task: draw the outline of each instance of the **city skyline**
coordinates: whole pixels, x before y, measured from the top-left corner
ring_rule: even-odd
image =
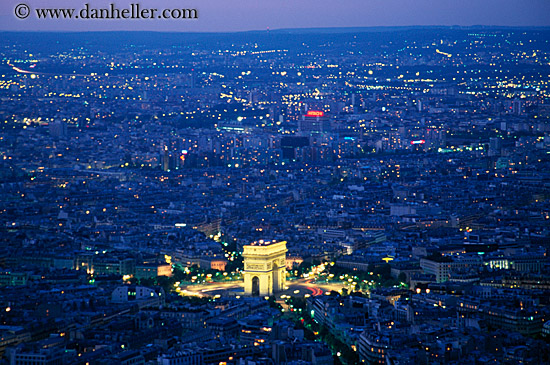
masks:
[[[0,5],[3,15],[16,10],[27,31],[43,23],[45,32],[0,31],[0,365],[57,364],[207,365],[508,364],[550,364],[550,27],[543,27],[548,5],[540,1],[506,1],[462,2],[348,1],[340,10],[322,6],[329,2],[270,3],[244,1],[213,10],[215,1],[197,5],[201,15],[196,21],[192,3],[169,1],[120,2],[102,10],[107,1],[90,1],[83,12],[60,6],[81,7],[76,1],[31,1],[27,4]],[[112,21],[112,15],[145,16],[156,12],[146,6],[169,7],[148,21]],[[60,14],[80,20],[32,21],[38,14]],[[169,28],[175,24],[191,25],[206,32],[186,33]],[[462,26],[404,25],[434,21]],[[167,15],[184,19],[180,22],[159,20]],[[468,26],[479,21],[506,25]],[[247,16],[232,16],[248,6]],[[81,20],[92,14],[105,20]],[[139,31],[120,31],[119,24]]]

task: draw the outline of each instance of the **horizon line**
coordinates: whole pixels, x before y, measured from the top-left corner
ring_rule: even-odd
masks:
[[[0,29],[0,33],[64,33],[68,34],[87,33],[137,33],[192,34],[235,34],[244,33],[281,32],[305,32],[328,31],[345,33],[347,31],[358,31],[362,30],[366,32],[375,30],[390,31],[396,31],[414,28],[420,29],[431,28],[442,28],[458,30],[463,29],[518,29],[541,30],[550,30],[550,26],[516,25],[480,25],[415,25],[361,26],[339,27],[320,27],[286,28],[274,28],[228,31],[176,31],[136,30],[45,30],[16,30]]]

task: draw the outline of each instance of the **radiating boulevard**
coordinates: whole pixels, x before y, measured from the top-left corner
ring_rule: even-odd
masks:
[[[180,286],[180,294],[187,296],[198,296],[202,297],[209,296],[238,296],[243,294],[244,285],[242,281],[231,281],[233,282],[215,283],[211,283],[195,285],[184,285]],[[291,281],[287,281],[287,289],[276,294],[277,297],[283,296],[293,296],[297,297],[322,295],[331,291],[338,291],[346,286],[341,283],[316,283],[314,279],[308,278],[309,279],[303,278]]]

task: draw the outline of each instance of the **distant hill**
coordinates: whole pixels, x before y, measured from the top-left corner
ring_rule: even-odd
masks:
[[[472,32],[505,33],[513,38],[525,32],[532,33],[529,38],[547,41],[550,37],[550,27],[500,27],[478,26],[467,27],[459,26],[405,26],[401,27],[360,27],[338,28],[306,28],[263,30],[227,33],[210,33],[140,32],[117,31],[85,32],[0,32],[0,44],[19,44],[31,46],[34,53],[58,51],[66,51],[67,47],[84,47],[84,49],[109,52],[131,47],[170,47],[187,48],[197,46],[207,48],[231,47],[232,44],[257,44],[265,47],[291,49],[306,43],[312,47],[325,47],[327,42],[343,46],[348,42],[358,42],[373,47],[406,41],[415,41],[425,39],[467,39]]]

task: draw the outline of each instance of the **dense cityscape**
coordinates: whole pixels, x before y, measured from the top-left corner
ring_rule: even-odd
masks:
[[[0,364],[261,364],[550,364],[550,31],[546,28],[444,27],[396,27],[258,31],[228,34],[128,33],[0,33]],[[278,248],[268,290],[248,274],[260,271],[258,251]]]

